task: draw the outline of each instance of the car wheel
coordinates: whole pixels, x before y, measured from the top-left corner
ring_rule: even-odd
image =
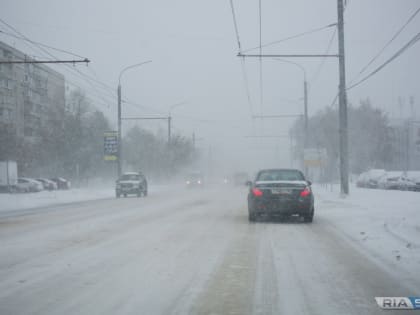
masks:
[[[309,223],[313,222],[314,212],[314,208],[312,208],[312,210],[310,214],[304,216],[303,219],[304,217],[304,222]]]
[[[116,193],[116,198],[120,198],[120,194],[118,193]]]
[[[124,194],[124,197],[127,197],[127,194]]]
[[[143,193],[143,195],[145,198],[148,194],[148,192],[146,189]]]
[[[140,189],[137,193],[137,197],[141,197],[141,192]]]
[[[249,211],[248,220],[251,222],[255,222],[256,220],[256,215],[254,213],[250,212]]]
[[[254,210],[249,201],[248,202],[248,220],[251,222],[255,222],[256,220],[256,215]]]

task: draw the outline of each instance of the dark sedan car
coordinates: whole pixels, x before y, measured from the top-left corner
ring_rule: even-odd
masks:
[[[293,169],[265,169],[258,172],[254,181],[248,183],[250,187],[248,195],[248,203],[249,221],[255,221],[258,215],[262,215],[286,217],[293,215],[298,215],[303,217],[305,222],[312,222],[314,214],[314,198],[311,187],[311,183],[307,181],[301,171]]]

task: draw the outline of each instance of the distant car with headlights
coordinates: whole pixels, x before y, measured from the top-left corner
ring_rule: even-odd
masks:
[[[122,174],[120,178],[116,181],[116,196],[118,199],[121,195],[127,198],[127,195],[137,195],[139,198],[141,195],[146,196],[148,195],[148,186],[146,178],[142,173],[136,172],[127,172]]]
[[[311,186],[311,182],[306,180],[302,172],[295,169],[263,169],[258,172],[254,180],[247,183],[249,185],[248,202],[248,209],[249,221],[255,221],[259,215],[277,216],[285,218],[294,215],[302,216],[305,222],[312,222],[314,215],[314,198]]]
[[[185,184],[187,188],[199,188],[203,187],[204,181],[204,180],[203,176],[201,172],[195,172],[188,174],[186,178],[185,179]]]

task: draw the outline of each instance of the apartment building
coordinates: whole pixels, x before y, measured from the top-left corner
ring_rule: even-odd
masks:
[[[36,64],[26,63],[24,64],[0,64],[0,125],[14,131],[18,137],[23,137],[27,140],[31,141],[35,140],[40,134],[42,128],[48,126],[49,123],[62,121],[65,108],[65,80],[63,75],[43,64]],[[0,61],[26,60],[34,60],[22,52],[0,41]]]

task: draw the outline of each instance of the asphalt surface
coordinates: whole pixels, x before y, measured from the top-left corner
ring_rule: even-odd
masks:
[[[246,188],[225,186],[221,189],[189,190],[182,189],[152,194],[145,198],[128,198],[91,201],[52,207],[10,212],[0,218],[0,314],[392,314],[397,312],[380,310],[374,301],[374,296],[411,296],[414,288],[406,288],[397,277],[344,236],[323,211],[327,204],[317,203],[314,222],[308,225],[296,218],[286,221],[271,221],[263,219],[256,223],[248,223],[246,205]]]

